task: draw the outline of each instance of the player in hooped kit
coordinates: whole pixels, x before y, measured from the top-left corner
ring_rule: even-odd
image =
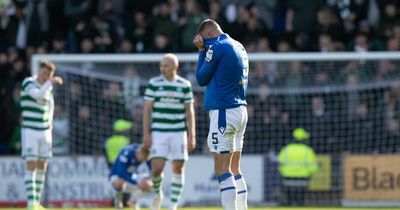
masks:
[[[22,82],[22,88],[20,102],[22,113],[22,127],[21,131],[22,145],[22,156],[26,161],[26,168],[24,177],[24,181],[26,189],[27,201],[27,210],[39,210],[46,209],[40,203],[41,195],[43,190],[47,168],[47,162],[52,156],[52,125],[54,109],[53,84],[63,84],[62,78],[54,75],[56,67],[52,61],[41,61],[40,68],[38,76],[28,77]]]
[[[143,143],[146,148],[151,148],[151,158],[153,187],[156,193],[150,210],[160,210],[163,197],[163,193],[162,186],[165,163],[168,158],[172,161],[172,173],[169,210],[176,210],[182,193],[185,181],[184,172],[186,159],[188,161],[188,153],[192,151],[196,146],[195,133],[195,115],[193,102],[194,102],[191,83],[177,74],[179,63],[177,56],[171,53],[166,53],[160,63],[160,69],[161,75],[150,79],[146,89],[144,97],[145,101],[143,117]]]

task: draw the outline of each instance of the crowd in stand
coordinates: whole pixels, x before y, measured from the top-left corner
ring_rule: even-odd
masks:
[[[139,53],[196,52],[192,40],[198,24],[205,18],[213,18],[220,23],[224,31],[244,44],[248,52],[306,52],[310,51],[325,52],[350,51],[362,52],[373,51],[400,51],[400,2],[395,0],[309,0],[305,2],[296,0],[143,0],[0,0],[0,128],[0,154],[14,152],[19,142],[17,129],[19,124],[18,97],[21,80],[30,75],[30,59],[32,54],[51,53],[57,54],[66,53]],[[356,152],[396,152],[388,146],[399,144],[400,90],[393,86],[379,89],[318,95],[309,94],[304,97],[271,94],[266,91],[260,91],[249,96],[249,117],[254,119],[249,121],[249,139],[256,139],[246,147],[251,152],[263,152],[272,148],[276,149],[290,140],[290,130],[299,125],[311,130],[311,142],[320,153],[328,152],[331,147],[336,151],[345,150]],[[399,77],[399,62],[381,61],[372,64],[360,62],[332,64],[328,70],[317,65],[297,62],[285,63],[278,65],[260,62],[252,64],[250,86],[262,90],[284,87],[295,88],[343,84],[349,86],[365,82],[382,81]],[[85,125],[99,121],[99,114],[105,110],[91,111],[91,103],[79,101],[72,106],[74,119],[80,123],[88,121]],[[113,91],[124,88],[114,84],[104,84],[105,90],[93,94],[102,95],[101,103],[111,107],[126,107],[125,100],[108,99],[107,90]],[[89,128],[78,132],[86,137],[76,133],[82,126],[71,121],[70,135],[76,137],[73,144],[79,145],[81,138],[100,138]],[[82,90],[82,81],[73,83],[67,89],[73,102]],[[136,107],[128,116],[140,119],[140,107]],[[119,116],[103,116],[102,122],[110,122]],[[204,128],[199,128],[200,139],[205,139]],[[360,148],[351,148],[359,142],[365,142]],[[376,142],[378,133],[384,141]],[[202,106],[198,105],[198,112],[202,112]],[[61,113],[66,107],[58,107]],[[354,130],[348,126],[358,126]]]

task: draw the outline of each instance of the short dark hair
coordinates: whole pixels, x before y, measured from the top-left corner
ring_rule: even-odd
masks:
[[[200,24],[197,29],[197,34],[199,34],[205,30],[205,28],[210,27],[212,27],[216,29],[220,28],[219,24],[214,20],[212,19],[205,19],[207,20],[203,20]]]
[[[48,60],[44,60],[46,61],[41,61],[40,64],[40,68],[47,68],[51,71],[54,72],[56,68],[54,63]]]

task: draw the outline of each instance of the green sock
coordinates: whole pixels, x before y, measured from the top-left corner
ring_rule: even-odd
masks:
[[[177,204],[181,195],[181,194],[183,190],[184,181],[184,177],[183,174],[176,174],[174,173],[172,177],[171,186],[171,203],[173,204]]]
[[[42,194],[44,188],[45,178],[46,173],[44,171],[40,170],[39,169],[36,173],[36,184],[37,194],[38,202],[40,202]]]
[[[160,193],[161,189],[161,188],[163,177],[161,174],[160,176],[154,177],[152,178],[153,186],[154,189],[157,194]]]
[[[30,206],[35,205],[37,201],[36,180],[36,175],[35,171],[25,170],[25,174],[24,178],[26,191],[27,201],[27,205]]]

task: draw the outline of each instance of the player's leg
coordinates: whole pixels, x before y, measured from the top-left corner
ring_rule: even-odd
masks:
[[[224,210],[237,210],[236,199],[237,201],[236,185],[233,174],[230,169],[230,166],[232,157],[232,153],[220,154],[215,153],[214,155],[214,159],[215,171],[218,178],[220,188],[221,202]]]
[[[180,199],[184,186],[185,180],[185,161],[188,160],[187,139],[187,132],[178,132],[172,134],[170,139],[171,149],[172,169],[171,192],[171,198],[170,203],[169,210],[173,210],[177,209],[178,203]]]
[[[237,208],[236,201],[237,197],[236,188],[236,184],[231,169],[232,152],[233,152],[235,143],[234,138],[235,134],[235,130],[229,121],[229,117],[225,111],[221,112],[217,110],[210,111],[210,129],[207,141],[210,151],[214,153],[214,166],[216,174],[218,178],[220,188],[221,202],[224,210],[236,210]]]
[[[131,199],[131,201],[135,201],[130,204],[136,209],[138,206],[136,201],[138,200],[137,193],[139,191],[141,191],[136,180],[132,176],[130,180],[126,180],[120,177],[112,172],[109,179],[114,189],[115,189],[114,206],[117,209],[123,209],[124,205],[123,203],[124,195],[124,194],[128,193],[128,195],[135,195],[132,197],[128,198],[128,200]]]
[[[148,178],[144,178],[144,179],[140,181],[138,179],[138,183],[137,185],[133,185],[129,183],[126,183],[127,185],[123,187],[129,192],[130,192],[130,201],[129,201],[131,208],[132,206],[134,210],[139,210],[140,208],[139,202],[143,197],[147,196],[150,191],[152,188],[152,181]]]
[[[40,205],[41,198],[43,193],[43,191],[45,184],[45,179],[47,168],[47,160],[38,160],[37,163],[37,168],[36,172],[35,183],[37,191],[37,197],[39,208],[41,210],[42,210],[45,208]]]
[[[48,130],[41,132],[42,137],[41,137],[38,145],[39,157],[37,168],[36,176],[36,180],[37,194],[39,203],[40,203],[44,188],[45,184],[48,161],[52,156],[52,137],[51,130]]]
[[[247,210],[247,186],[244,178],[240,170],[240,166],[241,152],[239,151],[233,153],[231,168],[232,172],[233,172],[237,189],[237,204],[238,210]]]
[[[27,208],[30,209],[34,209],[36,210],[37,200],[37,196],[36,187],[35,182],[36,184],[36,175],[37,161],[31,158],[27,158],[24,179],[26,192],[27,200]]]
[[[164,196],[163,195],[162,189],[163,177],[163,173],[162,173],[165,166],[165,159],[161,158],[155,158],[151,160],[152,170],[152,176],[153,188],[156,194],[153,201],[151,209],[154,210],[159,210],[161,207],[162,201]]]
[[[26,161],[26,165],[24,179],[25,186],[27,199],[27,209],[32,209],[36,210],[38,201],[37,199],[36,184],[36,175],[38,155],[38,138],[35,132],[30,129],[22,128],[22,156]]]
[[[237,121],[241,123],[238,125],[237,130],[235,147],[232,159],[231,168],[234,175],[237,189],[237,204],[238,210],[247,210],[247,199],[248,195],[246,182],[244,177],[240,169],[241,155],[243,146],[244,138],[244,134],[246,129],[247,121],[248,120],[246,107],[242,106],[234,110],[236,112],[236,116],[240,116]]]
[[[43,210],[45,209],[44,207],[40,205],[41,197],[42,197],[45,184],[48,161],[52,156],[52,134],[50,129],[43,131],[40,132],[41,137],[39,141],[38,147],[39,157],[36,174],[36,184],[39,209]]]
[[[123,207],[123,190],[124,180],[120,178],[115,174],[111,174],[109,179],[115,191],[114,202],[114,207],[117,209],[122,209]]]
[[[165,166],[165,162],[169,153],[168,140],[169,137],[167,133],[156,132],[152,132],[152,137],[151,156],[152,176],[153,188],[156,194],[153,201],[151,208],[153,210],[160,210],[163,198],[162,186],[163,176],[163,171]]]

